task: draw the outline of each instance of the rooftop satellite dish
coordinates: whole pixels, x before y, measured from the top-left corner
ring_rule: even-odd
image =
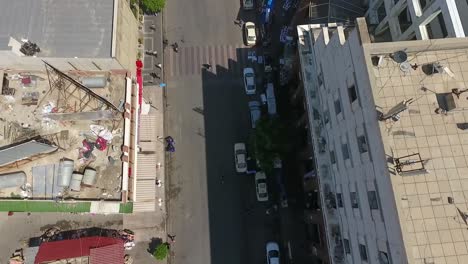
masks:
[[[405,73],[409,73],[411,70],[411,64],[409,62],[405,61],[406,62],[402,62],[399,66],[400,70]]]
[[[407,53],[404,51],[397,51],[392,54],[391,53],[391,57],[395,62],[399,63],[402,63],[406,61],[408,57]]]

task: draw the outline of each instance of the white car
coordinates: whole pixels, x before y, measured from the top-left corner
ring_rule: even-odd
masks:
[[[243,0],[243,8],[246,10],[250,10],[254,8],[254,0]]]
[[[257,101],[251,101],[248,103],[249,105],[251,120],[252,129],[253,128],[257,127],[256,126],[257,121],[259,120],[261,116],[260,103]]]
[[[266,250],[267,262],[269,264],[278,264],[280,263],[279,256],[279,247],[277,243],[275,242],[268,242],[266,246]]]
[[[256,44],[256,31],[255,24],[252,22],[246,22],[244,27],[244,31],[246,43],[247,46],[252,46]]]
[[[247,170],[246,155],[247,157],[246,147],[244,143],[235,143],[234,147],[235,161],[236,169],[237,173],[245,173]]]
[[[258,201],[263,202],[268,201],[267,179],[264,172],[257,172],[255,175],[256,192],[257,198]]]
[[[255,74],[253,68],[244,68],[243,73],[244,78],[244,82],[245,90],[247,95],[253,95],[256,93]]]

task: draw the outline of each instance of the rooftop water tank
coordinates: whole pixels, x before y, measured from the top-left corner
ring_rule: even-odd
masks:
[[[66,159],[62,160],[61,160],[59,164],[58,186],[63,187],[67,187],[70,185],[71,177],[73,172],[74,166],[74,161],[70,160],[64,160]]]
[[[96,170],[95,170],[91,168],[86,168],[84,172],[83,178],[82,180],[82,184],[85,186],[92,186],[95,184],[96,178],[96,174],[97,174]]]
[[[88,88],[104,88],[106,85],[107,84],[107,80],[106,76],[97,76],[93,77],[84,77],[81,79],[81,83]]]
[[[71,179],[70,185],[69,187],[71,191],[77,191],[77,192],[81,190],[81,182],[83,178],[83,174],[75,173],[73,173]]]

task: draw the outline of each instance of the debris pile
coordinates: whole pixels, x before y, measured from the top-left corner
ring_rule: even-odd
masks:
[[[35,54],[40,52],[40,49],[37,44],[29,41],[25,41],[27,42],[24,42],[20,49],[21,52],[27,56],[34,56]]]

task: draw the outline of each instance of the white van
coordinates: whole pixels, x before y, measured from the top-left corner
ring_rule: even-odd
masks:
[[[273,116],[277,114],[276,105],[276,101],[274,91],[274,87],[272,83],[267,83],[266,92],[266,98],[268,110],[268,114]]]

